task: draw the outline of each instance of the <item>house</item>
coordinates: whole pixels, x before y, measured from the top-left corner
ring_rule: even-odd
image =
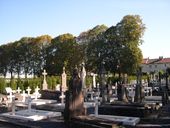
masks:
[[[142,72],[149,73],[154,72],[158,72],[162,70],[162,71],[166,71],[167,68],[170,68],[170,58],[166,58],[160,57],[159,58],[151,59],[147,58],[143,59],[141,66],[142,68]]]

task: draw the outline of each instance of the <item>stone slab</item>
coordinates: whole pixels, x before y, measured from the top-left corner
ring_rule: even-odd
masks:
[[[10,112],[1,114],[0,116],[2,116],[10,118],[23,120],[30,121],[36,121],[50,118],[54,117],[61,116],[61,113],[59,112],[55,112],[40,110],[31,109],[31,112],[27,111],[29,110],[23,110],[17,111],[16,110],[15,115],[11,115],[13,114]]]
[[[93,116],[97,118],[111,120],[109,121],[122,122],[123,125],[127,125],[134,126],[140,122],[140,118],[136,117],[130,117],[122,116],[118,116],[104,115],[100,115],[96,116],[93,114],[89,115],[92,116]]]

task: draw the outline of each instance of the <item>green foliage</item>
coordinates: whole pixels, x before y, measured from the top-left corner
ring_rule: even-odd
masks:
[[[10,81],[10,88],[11,86],[12,90],[16,90],[17,88],[17,83],[15,79],[13,77]]]
[[[140,16],[136,15],[128,15],[123,17],[121,21],[114,26],[109,28],[104,25],[98,25],[91,29],[85,32],[82,32],[77,38],[72,35],[68,33],[58,36],[53,39],[48,35],[43,35],[35,38],[31,37],[24,37],[17,41],[0,46],[0,59],[1,57],[0,66],[0,74],[5,77],[8,71],[12,77],[14,73],[18,75],[18,79],[21,74],[24,74],[26,79],[29,74],[39,78],[44,67],[47,71],[49,76],[61,75],[63,66],[65,66],[68,75],[72,73],[73,68],[77,65],[78,66],[84,61],[86,64],[86,69],[97,73],[99,68],[100,68],[101,62],[105,61],[105,66],[106,70],[112,73],[127,73],[127,74],[135,72],[138,68],[141,62],[143,56],[141,51],[139,47],[142,43],[142,37],[144,33],[145,27]],[[55,88],[52,86],[55,80],[49,80],[49,84],[50,88]],[[23,87],[27,86],[23,81]]]
[[[4,78],[0,78],[0,93],[4,93],[5,91],[6,83]]]

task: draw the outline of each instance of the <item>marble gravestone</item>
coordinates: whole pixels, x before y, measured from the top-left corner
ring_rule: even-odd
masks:
[[[83,115],[85,113],[84,104],[84,99],[82,89],[82,82],[78,75],[78,69],[74,69],[72,78],[70,79],[69,83],[69,87],[67,92],[66,93],[66,103],[64,113],[65,121],[69,121],[72,117]]]
[[[46,81],[46,77],[47,73],[45,69],[44,70],[42,74],[44,76],[43,83],[43,88],[41,89],[46,90],[48,89],[48,85]]]

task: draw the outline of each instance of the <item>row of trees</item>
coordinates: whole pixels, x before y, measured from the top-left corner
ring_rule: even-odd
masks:
[[[40,76],[43,69],[46,69],[49,75],[58,75],[62,73],[63,66],[65,66],[67,73],[71,73],[71,72],[75,65],[79,66],[83,62],[85,62],[88,71],[98,72],[102,62],[108,72],[115,73],[131,73],[135,71],[141,63],[142,57],[142,53],[139,46],[142,42],[141,39],[145,29],[145,27],[140,16],[136,15],[127,15],[118,23],[116,25],[109,28],[104,25],[98,25],[92,29],[81,33],[78,37],[74,37],[73,35],[69,33],[57,36],[57,37],[52,39],[49,35],[45,35],[38,37],[34,38],[30,37],[24,37],[17,41],[11,43],[5,44],[0,46],[0,74],[6,77],[7,73],[11,74],[12,78],[14,74],[18,74],[18,78],[21,74],[25,74],[25,78],[29,74],[36,76]]]

